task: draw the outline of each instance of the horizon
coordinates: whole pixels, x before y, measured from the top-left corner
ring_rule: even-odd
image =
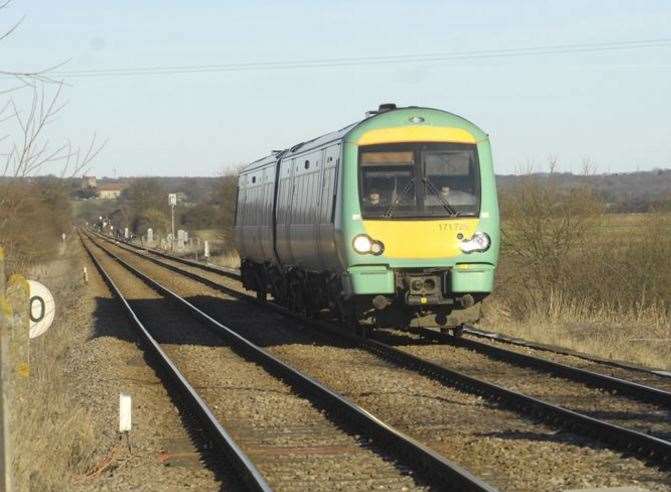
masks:
[[[586,175],[580,172],[564,171],[560,169],[553,171],[538,171],[514,173],[494,173],[498,177],[507,177],[511,176],[518,177],[540,175],[568,175],[576,177],[592,177],[622,175],[646,174],[655,173],[664,173],[671,172],[671,167],[666,168],[661,168],[643,169],[628,171],[594,172]],[[210,175],[132,175],[116,176],[99,175],[88,173],[84,173],[73,176],[68,176],[62,177],[51,174],[42,174],[29,177],[32,178],[40,178],[55,177],[59,179],[81,179],[85,177],[92,177],[98,180],[121,180],[144,179],[159,178],[174,179],[217,179],[223,177],[237,174],[238,173],[224,174],[214,176]]]

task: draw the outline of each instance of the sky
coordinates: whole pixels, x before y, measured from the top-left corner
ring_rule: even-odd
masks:
[[[51,75],[66,82],[62,99],[68,104],[48,128],[50,142],[70,141],[84,147],[94,134],[108,142],[89,170],[97,176],[216,176],[264,155],[352,123],[382,102],[440,108],[464,116],[490,134],[496,171],[501,174],[544,169],[550,156],[559,160],[559,170],[580,172],[583,159],[589,159],[598,172],[626,172],[671,167],[671,2],[665,1],[404,1],[243,1],[17,0],[0,12],[0,26],[6,29],[23,17],[22,23],[10,37],[0,41],[0,70],[37,70],[63,63]],[[502,57],[501,51],[565,45],[582,45],[664,39],[654,47]],[[214,66],[255,63],[256,69],[120,75],[100,71],[154,67]],[[383,63],[334,64],[333,59],[396,57],[407,54],[409,59]],[[324,60],[320,66],[286,68],[289,61]],[[29,90],[0,96],[13,97],[26,106]],[[428,61],[420,57],[430,53],[463,55]],[[494,51],[493,56],[473,56],[472,51]],[[14,81],[4,77],[0,89],[11,87]],[[269,62],[280,62],[281,69],[261,65]],[[58,162],[45,171],[57,172]]]

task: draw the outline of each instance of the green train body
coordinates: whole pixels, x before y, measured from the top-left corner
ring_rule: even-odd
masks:
[[[412,324],[432,324],[447,329],[478,318],[479,302],[492,291],[500,243],[499,214],[489,137],[473,123],[448,112],[429,108],[384,106],[364,119],[340,130],[271,154],[246,166],[239,175],[235,233],[241,260],[241,271],[244,287],[256,291],[261,299],[270,293],[277,302],[308,315],[329,307],[350,325],[367,327],[384,326],[406,327]]]

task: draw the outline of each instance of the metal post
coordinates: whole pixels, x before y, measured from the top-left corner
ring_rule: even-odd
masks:
[[[175,234],[175,206],[171,204],[171,220],[172,240],[172,251],[174,254],[175,248],[175,239],[176,241]]]
[[[9,432],[8,411],[7,407],[9,366],[8,366],[9,324],[12,315],[11,308],[5,298],[6,279],[5,274],[4,251],[0,246],[0,492],[10,492],[12,488],[11,481],[10,451]]]
[[[171,221],[172,239],[171,244],[173,254],[175,250],[175,207],[177,203],[177,193],[171,193],[168,195],[169,201],[171,208]]]

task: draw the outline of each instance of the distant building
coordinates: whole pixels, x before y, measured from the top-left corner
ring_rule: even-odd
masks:
[[[82,176],[81,188],[85,190],[98,188],[97,187],[97,181],[95,176],[89,176],[83,175],[85,176]]]
[[[118,199],[122,192],[126,188],[125,184],[121,183],[106,183],[101,185],[97,188],[98,192],[98,198],[102,199],[111,200]]]

